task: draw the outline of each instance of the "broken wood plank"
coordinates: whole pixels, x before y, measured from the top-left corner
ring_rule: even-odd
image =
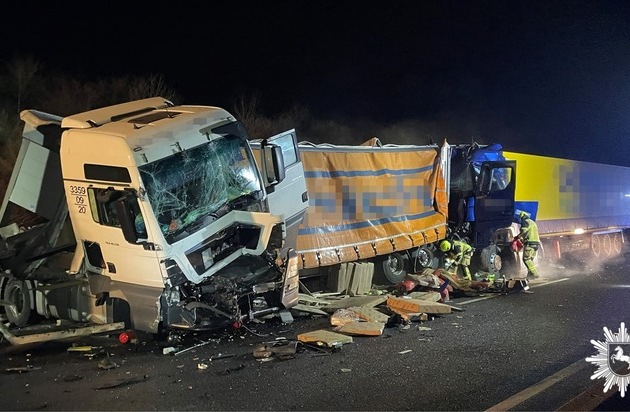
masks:
[[[403,309],[412,312],[420,312],[432,314],[446,314],[451,313],[451,307],[448,305],[440,303],[408,298],[390,297],[387,300],[387,306],[391,308]]]
[[[450,306],[453,311],[462,312],[465,310],[463,308],[454,306],[449,304],[448,306]]]
[[[399,309],[390,307],[389,309],[393,312],[399,315],[404,321],[415,322],[425,321],[428,320],[428,315],[425,313],[421,313],[408,311],[403,309]]]
[[[385,324],[381,322],[367,322],[359,321],[357,322],[353,322],[347,323],[335,329],[337,331],[346,334],[354,335],[373,336],[378,336],[382,335]]]
[[[298,302],[303,302],[306,304],[316,305],[320,305],[325,306],[330,304],[330,302],[323,299],[320,299],[314,296],[310,296],[306,294],[300,293],[298,293]]]
[[[310,305],[305,305],[299,303],[292,307],[291,306],[291,310],[294,310],[302,312],[310,313],[316,315],[320,315],[329,316],[329,313]]]
[[[369,321],[387,323],[389,320],[389,316],[386,314],[373,307],[360,307],[350,307],[349,309],[357,313],[360,318],[366,321]]]
[[[301,342],[308,343],[316,343],[319,345],[325,345],[329,347],[334,347],[353,342],[352,337],[339,333],[334,332],[327,330],[317,330],[305,333],[297,335],[297,340]]]
[[[332,326],[341,326],[347,323],[355,322],[361,320],[360,316],[351,309],[343,308],[337,310],[332,314],[330,318],[330,322]]]
[[[349,297],[342,299],[330,302],[331,303],[322,309],[333,312],[337,309],[347,308],[352,307],[358,306],[365,307],[374,307],[379,305],[387,301],[387,295],[371,296],[367,295],[365,296],[361,296]]]
[[[439,292],[435,291],[415,291],[417,292],[412,292],[408,294],[409,298],[415,299],[422,300],[437,302],[441,299],[441,295]]]

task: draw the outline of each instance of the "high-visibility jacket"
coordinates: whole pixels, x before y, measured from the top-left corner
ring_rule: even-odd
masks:
[[[470,260],[473,252],[472,246],[465,242],[457,240],[454,240],[452,248],[450,252],[453,259],[456,264],[462,264],[467,266],[470,264]]]
[[[528,217],[522,219],[520,231],[519,235],[516,237],[519,239],[527,246],[538,246],[540,243],[540,239],[537,225],[535,221]]]

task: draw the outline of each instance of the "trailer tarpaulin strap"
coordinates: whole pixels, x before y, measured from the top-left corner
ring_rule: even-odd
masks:
[[[320,150],[313,148],[301,151],[309,197],[309,208],[299,231],[297,250],[302,256],[302,269],[357,260],[357,252],[362,259],[433,242],[445,236],[447,216],[447,198],[445,178],[442,168],[439,150],[432,146],[365,147],[335,146],[328,145]]]

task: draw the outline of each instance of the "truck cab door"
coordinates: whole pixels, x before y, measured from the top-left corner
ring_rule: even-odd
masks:
[[[476,225],[476,232],[477,240],[482,244],[486,244],[489,242],[493,232],[498,228],[511,226],[514,214],[514,210],[516,167],[516,162],[512,161],[486,161],[481,164],[481,171],[477,181],[474,210]]]
[[[269,138],[264,141],[257,141],[250,143],[259,163],[268,195],[269,210],[273,214],[284,216],[286,227],[286,246],[295,248],[296,244],[298,227],[302,221],[308,207],[308,197],[302,164],[298,148],[296,131],[292,129]]]

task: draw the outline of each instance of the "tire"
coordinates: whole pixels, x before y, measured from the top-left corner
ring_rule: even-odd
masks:
[[[503,257],[499,253],[495,245],[490,247],[487,247],[482,250],[480,256],[480,261],[482,270],[492,273],[499,273],[503,266]],[[508,266],[509,264],[509,257],[508,259]]]
[[[437,264],[434,262],[435,258],[433,251],[426,247],[419,247],[415,253],[413,261],[413,266],[414,272],[418,272],[422,269],[427,268],[437,268]]]
[[[591,238],[591,250],[593,254],[595,257],[599,257],[601,254],[602,247],[600,238],[596,235],[592,235]]]
[[[408,272],[408,263],[409,259],[407,255],[399,253],[392,253],[387,256],[382,262],[383,273],[386,279],[393,284],[397,284],[403,281]]]
[[[622,251],[623,243],[622,238],[622,234],[618,232],[619,233],[614,233],[613,238],[613,250],[615,255],[620,255]]]
[[[31,308],[31,295],[28,286],[25,281],[13,278],[8,281],[3,294],[3,300],[11,304],[11,306],[5,306],[6,315],[10,323],[11,323],[18,327],[26,326],[31,318],[32,311]]]
[[[605,234],[604,236],[603,234],[602,248],[604,253],[606,257],[611,257],[613,254],[613,246],[611,237],[609,234]]]

